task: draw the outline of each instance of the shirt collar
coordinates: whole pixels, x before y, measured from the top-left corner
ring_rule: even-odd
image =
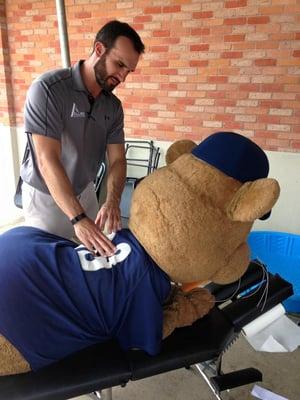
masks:
[[[72,67],[73,81],[73,85],[75,89],[75,90],[87,92],[88,94],[88,92],[83,82],[80,71],[80,67],[84,61],[85,60],[80,60]]]

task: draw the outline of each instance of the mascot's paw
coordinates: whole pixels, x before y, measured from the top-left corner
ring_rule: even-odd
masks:
[[[164,314],[163,337],[164,338],[171,334],[175,328],[192,325],[196,320],[207,314],[214,305],[215,299],[207,289],[197,288],[189,292],[185,293],[180,289],[176,289],[172,303],[168,304],[164,309]]]
[[[196,318],[195,318],[193,322],[198,319],[206,315],[213,307],[215,303],[215,299],[213,295],[206,289],[202,288],[195,288],[189,292],[185,293],[185,297],[189,300],[194,309]]]
[[[30,371],[30,366],[15,347],[2,336],[0,334],[0,376],[4,375],[8,375],[27,372]]]

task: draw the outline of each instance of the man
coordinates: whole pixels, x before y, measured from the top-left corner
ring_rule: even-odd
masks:
[[[109,233],[120,229],[120,210],[119,205],[126,175],[126,162],[124,150],[123,113],[120,101],[111,92],[119,84],[124,81],[129,73],[134,71],[141,55],[144,51],[144,45],[139,36],[128,24],[117,21],[110,21],[97,33],[94,43],[93,52],[87,60],[78,62],[73,68],[51,71],[44,74],[33,82],[28,92],[25,107],[25,130],[28,136],[30,154],[21,167],[21,176],[23,180],[23,206],[26,225],[39,228],[66,238],[71,238],[75,233],[77,237],[89,250],[98,252],[102,255],[111,255],[116,247],[102,234],[105,224]],[[106,151],[109,168],[106,201],[99,210],[93,183],[100,164],[105,158]]]

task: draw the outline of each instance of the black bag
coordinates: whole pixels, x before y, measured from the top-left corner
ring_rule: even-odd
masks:
[[[22,187],[23,181],[20,175],[18,182],[16,190],[14,197],[14,202],[15,206],[22,209],[23,208],[22,201]],[[22,164],[25,162],[28,157],[30,151],[29,147],[28,142],[27,142],[24,153]]]

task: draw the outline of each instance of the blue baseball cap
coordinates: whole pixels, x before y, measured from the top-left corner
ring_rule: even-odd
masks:
[[[191,151],[193,155],[218,169],[227,175],[243,183],[254,180],[267,177],[269,172],[269,164],[268,159],[264,151],[256,144],[248,138],[242,135],[232,132],[218,132],[211,135],[204,140]],[[270,216],[271,212],[269,212],[260,218],[262,220],[266,219]]]

